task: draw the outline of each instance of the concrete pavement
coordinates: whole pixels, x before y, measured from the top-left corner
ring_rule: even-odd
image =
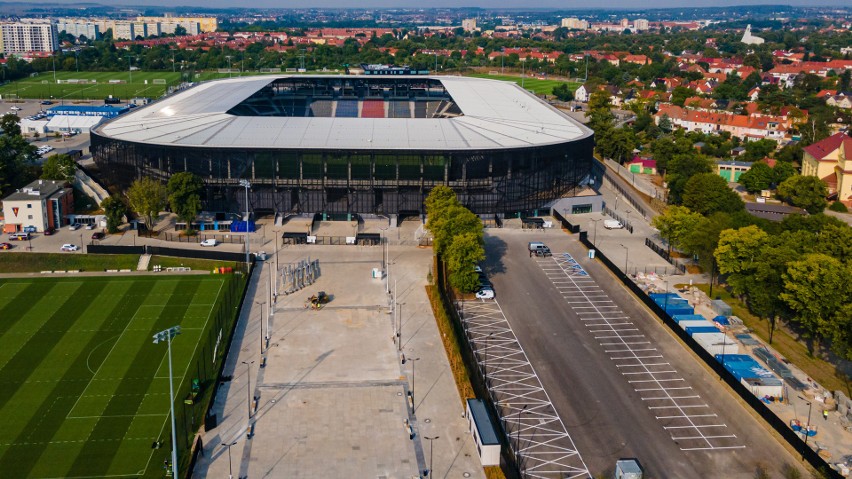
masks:
[[[288,296],[278,296],[271,321],[269,349],[261,356],[261,309],[255,302],[269,301],[268,272],[275,264],[275,256],[255,269],[223,374],[233,378],[221,386],[213,410],[220,416],[219,426],[203,434],[204,456],[200,457],[192,477],[226,476],[229,468],[228,449],[220,444],[237,443],[231,448],[232,474],[251,477],[419,477],[432,461],[438,477],[484,477],[472,439],[467,432],[463,409],[424,289],[431,262],[432,250],[390,245],[390,288],[396,287],[397,311],[392,312],[385,282],[371,278],[371,269],[381,266],[382,249],[377,246],[290,246],[278,250],[279,266],[308,258],[320,260],[321,275],[313,285]],[[305,298],[321,290],[333,295],[330,303],[320,311],[304,308]],[[394,339],[396,312],[402,317],[402,351]],[[248,403],[252,396],[259,396],[257,411],[248,419]],[[270,231],[259,244],[271,253],[274,234]],[[411,236],[416,226],[405,224],[399,237]],[[426,436],[436,438],[431,459]],[[405,398],[412,393],[414,410]],[[246,436],[251,424],[254,430],[251,440]],[[265,355],[266,366],[258,368]]]

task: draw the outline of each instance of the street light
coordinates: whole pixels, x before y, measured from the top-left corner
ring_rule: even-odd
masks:
[[[519,472],[520,474],[521,466],[521,450],[520,452],[521,445],[520,441],[521,425],[521,415],[526,409],[528,405],[526,403],[518,412],[517,424],[516,439],[517,446],[516,447],[516,460]]]
[[[807,424],[805,430],[805,436],[804,443],[807,448],[807,444],[810,422],[811,412],[812,406],[812,402],[807,400],[801,396],[797,396],[801,399],[805,401],[808,405],[809,406],[808,411],[808,415]],[[802,451],[802,460],[804,457],[804,451]]]
[[[235,441],[231,443],[221,443],[222,447],[227,447],[228,451],[229,463],[229,479],[233,479],[232,470],[231,448],[231,447],[237,443],[237,441]]]
[[[427,470],[425,475],[427,476],[432,473],[433,455],[433,441],[440,438],[440,436],[430,437],[424,436],[424,439],[428,440],[430,443],[430,450],[429,469]]]
[[[418,358],[410,358],[407,360],[411,362],[412,374],[412,381],[410,394],[412,398],[412,408],[415,413],[416,411],[416,405],[414,402],[415,379],[415,366],[414,362],[420,360],[419,356]]]
[[[252,360],[253,361],[242,361],[242,364],[245,364],[247,367],[247,372],[248,386],[247,390],[248,406],[248,416],[250,419],[252,415],[251,412],[251,384],[250,369],[250,365],[256,361]]]
[[[260,307],[260,323],[259,321],[260,329],[260,353],[263,354],[263,348],[264,339],[263,328],[263,306],[267,303],[259,301],[255,301],[255,304]]]
[[[247,179],[240,179],[239,184],[245,188],[246,210],[245,220],[246,234],[245,248],[246,254],[246,271],[249,271],[250,238],[249,235],[249,208],[248,191],[252,184]]]
[[[487,366],[488,348],[488,344],[489,338],[494,334],[493,332],[488,334],[485,339],[485,346],[483,351],[484,353],[483,366],[484,380],[486,388],[488,390],[487,371]]]
[[[171,341],[176,335],[180,334],[181,329],[180,326],[175,326],[156,333],[153,337],[153,343],[157,344],[164,340],[167,342],[168,352],[169,375],[170,397],[171,432],[172,450],[172,477],[177,478],[178,476],[177,464],[176,435],[174,404],[173,375],[171,349]]]
[[[596,248],[596,239],[597,223],[603,219],[593,219],[591,220],[594,224],[594,227],[593,244]]]
[[[228,67],[229,79],[231,76],[231,60],[232,56],[230,55],[226,55],[226,59],[228,60]]]
[[[628,269],[629,250],[627,247],[622,244],[620,244],[625,250],[625,263],[624,274],[628,276],[627,267]]]

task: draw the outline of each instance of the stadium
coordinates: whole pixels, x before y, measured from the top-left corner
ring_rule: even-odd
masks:
[[[592,167],[593,132],[515,84],[476,78],[443,76],[295,75],[227,79],[205,82],[111,120],[92,130],[91,150],[100,174],[107,183],[124,189],[138,177],[148,176],[166,180],[175,172],[190,171],[204,179],[207,188],[204,208],[215,211],[245,211],[245,193],[240,180],[250,181],[249,209],[265,213],[322,213],[331,218],[350,214],[421,215],[424,198],[435,185],[449,185],[469,209],[480,215],[526,215],[568,195],[588,178]]]

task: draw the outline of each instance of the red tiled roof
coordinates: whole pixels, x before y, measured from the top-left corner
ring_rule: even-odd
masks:
[[[842,132],[839,132],[832,136],[804,148],[804,151],[809,154],[814,158],[818,160],[822,160],[826,156],[844,145],[847,159],[852,158],[852,138]]]

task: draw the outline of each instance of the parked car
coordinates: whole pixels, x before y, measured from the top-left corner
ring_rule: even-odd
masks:
[[[475,295],[477,299],[493,299],[495,296],[494,290],[491,288],[485,287],[478,290]]]
[[[604,223],[604,227],[607,229],[620,229],[624,228],[624,226],[620,221],[616,220],[605,220]]]
[[[105,235],[104,234],[103,232],[96,232],[92,234],[91,238],[94,240],[98,240],[103,239]]]
[[[88,230],[93,230],[95,227],[96,226],[92,223],[88,223],[85,225],[85,229]]]
[[[11,110],[16,111],[20,111],[23,109],[20,107],[16,106],[12,106],[11,108],[10,106]]]
[[[53,102],[48,100],[44,100],[39,103],[42,105],[52,105],[53,103]]]
[[[75,231],[81,227],[81,225],[77,223],[75,223],[70,225],[69,226],[69,230]]]
[[[71,252],[79,250],[79,247],[73,244],[63,244],[60,249],[61,251],[66,252]]]
[[[50,228],[45,229],[43,233],[45,236],[49,236],[54,234],[55,233],[55,229],[52,227],[48,227]]]
[[[0,250],[7,250],[12,249],[13,245],[9,243],[3,242],[4,243],[0,243]]]
[[[215,247],[218,243],[216,239],[204,239],[200,244],[200,246],[205,247]]]

